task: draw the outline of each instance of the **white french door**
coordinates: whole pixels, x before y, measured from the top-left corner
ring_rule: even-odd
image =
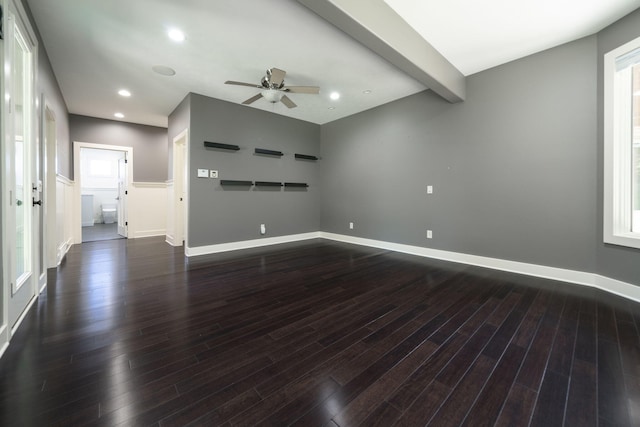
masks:
[[[35,82],[37,51],[35,38],[20,2],[10,1],[8,6],[6,34],[4,48],[4,149],[5,183],[3,183],[3,210],[4,226],[3,265],[10,287],[4,290],[8,299],[6,320],[9,327],[13,328],[37,294],[36,288],[40,277],[39,271],[42,267],[40,246],[41,232],[41,194],[42,186],[39,175],[38,151],[36,125]]]

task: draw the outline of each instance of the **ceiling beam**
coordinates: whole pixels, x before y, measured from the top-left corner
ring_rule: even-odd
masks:
[[[459,102],[465,100],[465,76],[457,69],[411,27],[389,6],[382,0],[297,0],[302,4],[364,45],[388,61],[450,102]]]

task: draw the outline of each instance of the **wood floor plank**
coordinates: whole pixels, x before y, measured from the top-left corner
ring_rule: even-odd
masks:
[[[62,265],[48,272],[48,287],[25,318],[0,362],[0,426],[63,425],[129,426],[218,425],[224,426],[297,425],[330,427],[412,425],[457,426],[462,424],[485,425],[631,425],[640,417],[640,304],[598,290],[536,278],[319,239],[184,259],[183,248],[170,246],[160,238],[92,242],[71,247]]]
[[[528,425],[532,415],[537,395],[534,391],[516,383],[512,387],[504,403],[495,425],[497,427],[508,427],[520,425]],[[570,425],[582,425],[580,424],[567,424]]]
[[[427,340],[420,344],[401,361],[395,365],[389,370],[377,381],[361,393],[338,414],[333,418],[338,425],[369,425],[365,422],[365,418],[370,420],[372,412],[378,411],[377,406],[388,406],[386,400],[397,388],[401,384],[440,347],[436,344]],[[396,409],[397,417],[402,414]]]
[[[550,426],[562,426],[564,421],[566,397],[569,379],[567,376],[549,369],[545,373],[530,426]]]
[[[577,359],[574,362],[571,376],[570,385],[567,401],[565,415],[565,425],[572,426],[596,426],[598,422],[597,381],[596,369],[595,364]]]
[[[494,424],[507,397],[523,359],[525,354],[525,349],[516,345],[509,345],[485,385],[467,416],[463,424],[467,426],[478,426],[483,425],[490,426]]]
[[[598,415],[601,420],[612,423],[619,426],[629,426],[629,422],[627,402],[624,398],[626,393],[624,383],[623,372],[621,364],[619,350],[617,344],[606,339],[599,334],[598,345],[598,362],[597,366],[598,390]],[[603,335],[607,336],[610,331],[603,331]]]
[[[489,358],[481,354],[474,362],[471,367],[467,370],[466,374],[433,417],[428,421],[428,425],[435,426],[460,426],[492,371],[495,366],[496,361]]]

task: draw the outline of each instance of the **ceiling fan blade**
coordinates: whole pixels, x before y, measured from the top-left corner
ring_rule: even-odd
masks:
[[[320,88],[315,86],[288,86],[282,89],[285,91],[291,93],[315,94],[319,94]]]
[[[262,97],[262,94],[260,93],[248,99],[243,102],[241,104],[248,105],[256,101]]]
[[[244,86],[256,88],[263,88],[262,85],[259,85],[248,83],[233,81],[225,81],[225,84],[234,85]]]
[[[283,83],[286,72],[282,70],[275,68],[271,68],[271,73],[270,80],[272,87],[278,87]]]
[[[285,95],[281,98],[281,102],[287,106],[289,108],[295,108],[297,105],[289,98]]]

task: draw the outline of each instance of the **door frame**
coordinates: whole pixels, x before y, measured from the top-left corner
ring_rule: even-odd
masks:
[[[118,158],[117,161],[118,165],[117,166],[118,174],[117,181],[118,185],[117,207],[117,213],[115,216],[115,220],[117,227],[117,234],[125,238],[128,238],[128,232],[127,221],[129,205],[126,197],[127,193],[127,188],[130,187],[126,182],[126,180],[129,175],[126,170],[126,166],[128,163],[128,157],[126,151],[125,153],[124,157]],[[121,180],[123,173],[125,176],[125,180]],[[123,181],[124,185],[120,186]]]
[[[187,173],[189,160],[189,129],[187,128],[178,134],[173,140],[173,206],[168,207],[174,212],[173,218],[174,222],[173,227],[174,233],[172,246],[183,246],[188,247],[188,210],[189,182]],[[182,197],[182,202],[179,198]]]
[[[57,154],[57,133],[56,116],[53,108],[43,93],[41,101],[41,137],[43,142],[45,153],[45,176],[43,180],[44,189],[43,196],[43,200],[45,215],[45,233],[44,231],[46,267],[51,268],[56,267],[59,261],[57,257],[57,236],[56,219],[57,196],[56,198]]]
[[[126,191],[129,197],[133,188],[133,147],[91,143],[75,141],[73,142],[74,150],[74,196],[73,219],[73,239],[75,244],[82,244],[82,238],[81,203],[81,194],[82,190],[81,179],[81,165],[80,152],[81,148],[88,148],[115,151],[121,151],[126,153],[127,163]],[[131,196],[125,202],[128,207],[130,204]],[[128,212],[126,212],[125,221],[128,221]]]

